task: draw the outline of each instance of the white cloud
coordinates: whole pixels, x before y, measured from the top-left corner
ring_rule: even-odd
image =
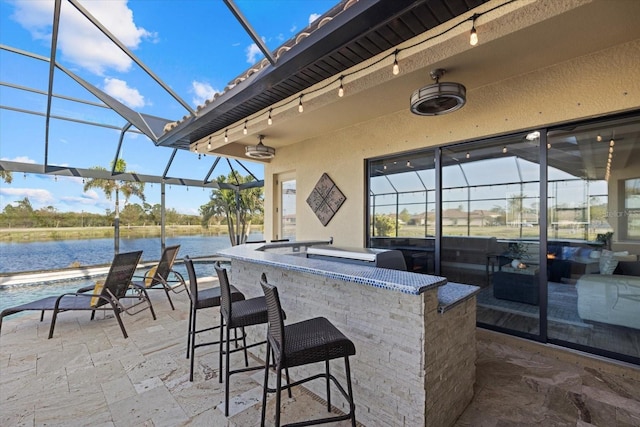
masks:
[[[25,156],[19,156],[12,159],[11,159],[4,157],[0,158],[0,160],[18,162],[23,163],[34,164],[36,163],[35,160],[29,158]]]
[[[43,189],[25,188],[8,188],[4,187],[0,187],[0,195],[12,197],[19,199],[23,199],[28,196],[30,202],[34,205],[50,205],[55,202],[55,198],[53,196],[49,191]]]
[[[96,190],[90,189],[85,192],[84,191],[83,197],[87,198],[94,201],[99,200],[100,197]]]
[[[103,87],[104,87],[105,92],[119,101],[133,109],[142,107],[146,105],[144,97],[137,89],[129,87],[125,81],[115,78],[105,78]]]
[[[316,20],[322,16],[321,14],[313,13],[309,16],[309,20],[308,22],[310,26],[315,20]]]
[[[251,45],[246,48],[246,54],[248,64],[252,64],[256,63],[258,56],[262,54],[262,53],[258,47],[255,43],[252,43]]]
[[[95,190],[89,190],[86,192],[77,196],[65,196],[60,198],[60,203],[66,205],[70,211],[76,212],[81,211],[98,212],[102,213],[107,209],[114,211],[114,201],[105,199],[104,195],[99,195]]]
[[[101,201],[100,197],[97,192],[93,190],[90,190],[79,196],[70,196],[62,197],[60,201],[71,204],[94,205]]]
[[[124,72],[129,71],[133,61],[106,37],[87,19],[70,4],[65,1],[62,5],[58,41],[58,45],[62,58],[95,74],[102,75],[109,69]],[[157,35],[135,25],[132,11],[127,6],[127,0],[94,0],[82,2],[82,6],[126,46],[134,51],[144,39],[149,39],[153,42],[157,39]],[[54,2],[50,0],[38,0],[22,1],[18,0],[13,2],[15,8],[12,18],[32,34],[33,38],[47,42],[51,39],[53,8]]]
[[[191,87],[190,92],[194,95],[192,99],[192,103],[197,106],[204,104],[206,100],[210,99],[217,93],[219,93],[219,91],[213,88],[209,83],[205,82],[199,82],[194,80]]]

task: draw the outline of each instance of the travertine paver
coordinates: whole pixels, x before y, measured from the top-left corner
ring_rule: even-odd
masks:
[[[123,317],[130,339],[123,339],[115,319],[108,316],[90,322],[87,312],[60,314],[53,339],[48,340],[49,316],[40,324],[38,314],[4,318],[0,341],[0,426],[64,425],[69,426],[103,425],[122,426],[258,426],[260,417],[263,370],[233,375],[231,382],[230,418],[225,417],[219,405],[224,402],[224,385],[218,382],[218,354],[216,346],[197,349],[195,382],[188,382],[189,362],[185,357],[188,304],[187,294],[175,296],[176,310],[172,311],[161,292],[152,295],[158,318],[155,322],[148,312]],[[587,368],[578,363],[566,362],[492,340],[486,333],[478,333],[477,379],[474,398],[455,426],[535,425],[640,425],[640,372],[631,366],[622,374]],[[326,403],[298,386],[291,400],[283,392],[282,423],[326,415]],[[218,310],[199,313],[200,326],[218,324]],[[274,400],[270,398],[267,408],[268,425],[273,425]],[[234,366],[242,365],[242,357],[234,357]],[[217,339],[216,331],[205,339]],[[332,425],[347,426],[349,421]]]

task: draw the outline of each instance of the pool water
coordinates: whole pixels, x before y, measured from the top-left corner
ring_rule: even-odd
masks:
[[[52,296],[58,296],[64,293],[70,293],[77,292],[78,289],[88,286],[93,286],[97,280],[104,279],[105,276],[95,276],[97,277],[32,284],[5,286],[0,286],[0,311],[36,300]],[[198,277],[215,276],[214,264],[195,263],[194,268]],[[183,276],[185,280],[189,280],[184,264],[176,264],[173,269]],[[135,272],[135,276],[142,276],[148,269],[141,269]],[[30,313],[27,311],[15,315]]]

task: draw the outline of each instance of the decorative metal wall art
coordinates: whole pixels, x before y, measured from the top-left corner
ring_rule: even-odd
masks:
[[[344,195],[325,172],[319,180],[306,201],[307,203],[323,225],[326,226],[337,212],[346,199]]]

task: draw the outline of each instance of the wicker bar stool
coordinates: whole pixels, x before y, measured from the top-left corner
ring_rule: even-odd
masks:
[[[323,317],[318,317],[285,326],[277,288],[267,282],[266,275],[262,273],[261,283],[267,303],[269,323],[267,337],[267,347],[261,421],[261,427],[265,426],[265,420],[267,392],[276,392],[276,403],[275,426],[280,427],[280,396],[282,388],[289,389],[294,386],[319,378],[326,378],[327,408],[331,413],[330,379],[334,383],[349,404],[349,413],[347,414],[293,423],[288,426],[304,426],[351,419],[352,426],[356,427],[355,408],[350,371],[349,357],[356,354],[355,345],[327,319]],[[317,374],[289,384],[283,387],[281,383],[281,369],[325,361],[325,372]],[[344,358],[347,387],[347,392],[343,387],[329,371],[329,361],[338,358]],[[268,386],[268,378],[270,363],[270,359],[272,352],[276,369],[276,388],[271,390]]]
[[[221,341],[205,342],[196,344],[196,335],[200,333],[220,328],[220,326],[211,327],[198,330],[196,329],[197,321],[197,312],[202,309],[221,306],[221,294],[220,287],[209,288],[202,290],[198,289],[197,279],[192,260],[186,255],[184,262],[189,278],[189,286],[190,306],[188,330],[187,353],[186,357],[190,359],[190,375],[189,380],[193,382],[193,377],[195,353],[195,349],[204,346],[219,344]],[[239,301],[245,299],[244,295],[234,287],[230,287],[230,299],[233,301]]]
[[[225,403],[224,414],[228,417],[229,409],[229,398],[230,376],[237,373],[263,369],[263,365],[249,367],[247,349],[261,345],[266,344],[266,340],[247,345],[245,327],[268,323],[267,308],[265,297],[259,297],[235,301],[231,298],[232,287],[229,283],[227,271],[216,262],[215,267],[221,288],[220,319],[219,383],[223,381],[223,353],[225,357],[224,370],[225,394]],[[230,370],[230,354],[239,351],[244,351],[245,368]],[[241,339],[235,335],[236,348],[230,349],[231,330],[237,331],[237,327],[241,329]],[[242,346],[237,346],[238,340],[242,340]],[[226,344],[223,350],[223,343]]]

